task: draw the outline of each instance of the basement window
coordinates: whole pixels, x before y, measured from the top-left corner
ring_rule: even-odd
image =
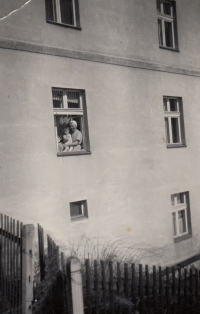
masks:
[[[84,218],[88,218],[88,217],[87,201],[85,200],[81,200],[83,201],[71,202],[70,205],[70,212],[71,220],[75,220]]]

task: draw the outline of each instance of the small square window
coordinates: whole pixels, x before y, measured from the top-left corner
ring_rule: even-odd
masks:
[[[77,219],[84,218],[88,218],[87,201],[85,200],[81,201],[73,202],[70,203],[70,215],[72,220]]]
[[[165,122],[166,138],[167,147],[181,147],[186,145],[185,138],[184,121],[183,116],[183,112],[182,99],[179,97],[174,97],[164,96],[163,99],[163,105]]]
[[[190,211],[189,200],[189,192],[182,192],[184,193],[179,193],[171,195],[172,209],[173,233],[174,231],[174,242],[178,242],[192,236],[191,223]]]
[[[78,0],[45,0],[46,4],[46,17],[47,21],[55,22],[55,23],[72,26],[81,28],[80,27],[79,8],[78,4]]]
[[[159,46],[163,48],[169,48],[174,50],[178,50],[178,34],[177,30],[176,13],[176,5],[175,1],[169,0],[157,0],[157,10],[158,28]]]
[[[88,130],[87,114],[86,109],[85,93],[83,90],[52,88],[52,99],[55,125],[56,143],[58,156],[74,154],[81,154],[90,153],[89,137]]]

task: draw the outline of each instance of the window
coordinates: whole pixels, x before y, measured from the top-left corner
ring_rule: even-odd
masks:
[[[47,21],[54,22],[60,24],[71,26],[75,27],[80,28],[79,8],[78,4],[78,0],[46,0],[46,17]]]
[[[88,126],[87,119],[86,104],[85,93],[83,90],[70,89],[52,88],[52,97],[54,114],[55,128],[56,140],[57,152],[58,156],[67,155],[87,154],[90,153],[89,138]]]
[[[72,220],[83,218],[88,218],[87,201],[85,200],[81,201],[73,202],[70,203],[70,215]]]
[[[171,195],[172,207],[172,217],[173,223],[174,243],[192,236],[191,223],[190,213],[189,202],[189,192],[182,192],[184,193],[179,193]]]
[[[181,147],[185,146],[185,134],[184,127],[183,112],[182,99],[179,97],[171,97],[165,96],[163,97],[163,101],[164,115],[165,121],[166,139],[167,147]]]
[[[177,32],[176,13],[176,5],[175,1],[171,0],[157,0],[157,9],[158,27],[158,31],[159,43],[160,47],[165,48],[170,48],[176,50],[178,50],[178,36]]]

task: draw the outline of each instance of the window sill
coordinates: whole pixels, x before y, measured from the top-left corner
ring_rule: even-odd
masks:
[[[165,147],[169,148],[180,148],[187,147],[187,145],[185,144],[167,144],[168,145]]]
[[[192,235],[191,234],[188,234],[174,238],[174,243],[175,243],[188,239],[192,237]]]
[[[69,156],[84,155],[91,155],[91,151],[79,150],[81,151],[63,152],[57,152],[57,156],[59,157],[64,156]]]
[[[82,29],[83,28],[72,25],[68,24],[58,23],[54,21],[46,20],[47,23],[53,24],[59,26],[65,27],[73,29],[80,30],[81,32]]]
[[[88,217],[84,216],[85,215],[80,215],[82,216],[71,217],[71,221],[73,222],[78,221],[88,220]]]
[[[180,52],[180,50],[176,48],[172,48],[159,45],[159,48],[172,51],[176,52]]]

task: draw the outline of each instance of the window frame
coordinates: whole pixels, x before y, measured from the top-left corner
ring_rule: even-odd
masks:
[[[159,47],[161,48],[179,52],[178,39],[177,19],[176,8],[176,2],[173,0],[167,0],[161,1],[163,0],[157,0],[157,17],[157,21],[161,21],[161,28],[159,28],[159,22],[158,25],[158,33]],[[167,22],[171,23],[172,30],[172,46],[167,46],[166,39],[166,29],[165,22]],[[164,11],[164,3],[169,4],[170,4],[170,6],[171,14],[165,14]],[[163,37],[159,36],[161,31],[162,36]],[[158,11],[158,10],[159,5],[160,7],[160,11]],[[161,37],[162,39],[162,44],[160,39]]]
[[[184,122],[183,106],[183,102],[181,97],[173,96],[163,96],[163,106],[164,114],[165,128],[165,132],[166,144],[167,148],[171,148],[186,147],[185,127]],[[171,124],[172,119],[173,118],[177,119],[178,123],[179,142],[173,142],[173,138],[172,123]],[[177,107],[177,111],[171,111],[170,108],[170,100],[176,100]],[[167,112],[165,109],[165,103],[167,103]],[[168,129],[166,125],[166,120],[168,121],[167,126],[168,124]]]
[[[72,17],[73,23],[71,24],[63,23],[62,20],[61,13],[61,9],[60,0],[50,0],[51,1],[52,5],[52,8],[53,20],[49,18],[48,17],[47,10],[48,12],[48,6],[47,2],[48,0],[45,0],[46,14],[46,22],[49,23],[57,25],[76,29],[81,30],[80,20],[79,7],[79,0],[71,0],[72,2],[72,12],[73,10]]]
[[[173,198],[177,200],[179,195],[179,200],[182,196],[182,199],[185,200],[181,203],[177,203],[177,201],[176,200],[175,204],[171,204],[172,213],[173,236],[175,244],[176,243],[189,238],[192,237],[191,217],[190,210],[189,193],[188,191],[186,192],[176,193],[171,195],[171,203]],[[180,229],[179,224],[180,220],[178,216],[180,211],[184,211],[185,215],[185,227],[186,231],[182,232],[180,232]],[[174,214],[176,218],[174,221]],[[175,235],[175,231],[176,229],[176,233]],[[176,223],[176,227],[175,225]]]
[[[70,210],[70,215],[71,221],[81,220],[86,219],[88,219],[88,209],[87,200],[81,200],[79,201],[70,202],[69,204]],[[81,208],[81,212],[83,212],[79,215],[77,215],[73,216],[72,214],[72,210],[71,205],[75,204],[76,203],[82,203],[80,204]]]
[[[81,89],[67,88],[56,87],[52,87],[52,104],[53,102],[53,91],[62,91],[63,93],[63,107],[61,108],[53,108],[54,121],[55,137],[56,142],[57,156],[65,156],[84,155],[91,154],[90,148],[89,133],[87,114],[86,99],[85,90]],[[58,116],[76,116],[80,118],[81,116],[82,120],[81,125],[82,129],[80,130],[82,134],[82,147],[80,151],[63,152],[59,152],[58,149],[58,136],[56,118]],[[79,93],[79,100],[80,108],[68,108],[67,93],[70,92],[74,92]]]

